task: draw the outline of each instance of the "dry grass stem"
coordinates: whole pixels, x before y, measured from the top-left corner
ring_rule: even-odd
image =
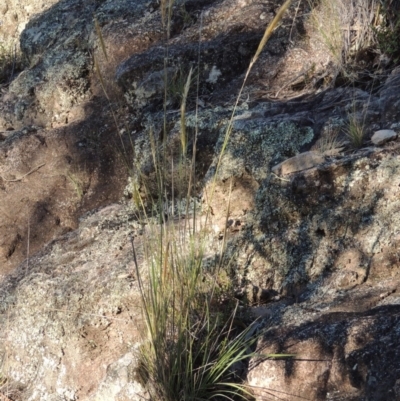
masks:
[[[339,127],[337,128],[329,126],[325,129],[320,138],[316,144],[315,150],[322,154],[334,155],[340,152],[343,148],[344,144],[339,138]]]
[[[166,111],[171,84],[180,87],[180,82],[169,82],[168,69],[168,46],[167,42],[164,75],[164,118],[162,139],[156,140],[153,127],[149,128],[148,135],[157,189],[156,199],[152,199],[152,211],[147,210],[139,193],[135,197],[136,204],[142,206],[142,214],[146,222],[146,237],[143,244],[144,266],[138,266],[134,241],[132,237],[132,251],[143,307],[143,314],[147,328],[140,353],[141,363],[140,373],[154,400],[173,401],[190,401],[220,399],[245,399],[250,393],[241,382],[241,377],[236,367],[243,364],[252,354],[251,347],[256,340],[254,325],[239,329],[234,323],[237,312],[237,303],[230,314],[218,303],[219,277],[228,261],[224,257],[227,244],[226,233],[217,253],[215,266],[206,271],[204,265],[205,255],[210,243],[208,212],[201,219],[196,205],[190,214],[188,207],[191,201],[191,189],[195,184],[196,133],[193,143],[192,160],[187,162],[188,138],[186,127],[186,108],[194,68],[189,71],[182,88],[177,90],[181,99],[180,106],[180,157],[178,162],[167,151],[167,136]],[[251,70],[272,33],[279,23],[291,2],[287,0],[268,27],[249,66],[235,103],[231,118],[226,129],[222,148],[219,153],[217,167],[213,182],[214,187],[221,161],[231,134],[233,118],[244,87]],[[163,24],[168,39],[173,1],[162,0],[161,7]],[[186,187],[186,210],[183,214],[178,205],[182,202],[181,195],[185,193]],[[226,222],[229,216],[230,199],[229,195]]]
[[[187,150],[187,143],[186,122],[186,104],[190,86],[192,77],[192,73],[193,69],[191,68],[188,75],[182,96],[181,109],[181,127],[180,125],[181,133],[181,138],[182,154],[184,158],[185,158]]]
[[[365,133],[365,125],[363,121],[360,121],[360,118],[355,114],[350,114],[348,124],[345,133],[351,144],[354,148],[358,148],[362,147],[364,141]]]

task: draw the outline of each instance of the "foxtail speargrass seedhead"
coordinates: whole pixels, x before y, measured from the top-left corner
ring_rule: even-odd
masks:
[[[231,300],[232,312],[227,312],[218,300],[220,271],[228,265],[230,258],[225,257],[226,239],[220,245],[220,251],[216,253],[215,264],[208,271],[204,264],[210,243],[210,222],[209,209],[202,216],[200,208],[196,203],[191,212],[178,207],[183,201],[179,187],[187,187],[185,202],[188,206],[191,201],[191,188],[195,187],[194,176],[196,149],[196,134],[193,141],[192,159],[188,161],[188,134],[186,130],[186,106],[193,75],[193,68],[189,69],[181,95],[179,140],[181,150],[178,162],[168,154],[167,141],[166,107],[168,99],[168,64],[165,69],[164,127],[160,136],[156,139],[153,128],[149,128],[149,139],[157,189],[154,212],[155,217],[143,206],[142,214],[145,218],[146,232],[141,251],[144,256],[143,266],[139,266],[136,254],[136,247],[132,238],[132,250],[137,279],[141,295],[143,315],[147,328],[140,351],[140,375],[147,384],[152,398],[167,401],[195,401],[217,399],[237,400],[249,398],[251,390],[243,384],[239,367],[244,366],[253,354],[252,349],[258,338],[256,334],[257,322],[246,326],[237,325],[238,303]],[[271,35],[290,5],[291,0],[286,0],[268,27],[249,66],[226,130],[213,183],[215,185],[218,169],[232,130],[232,124],[238,103],[250,72]],[[161,9],[163,25],[168,32],[171,22],[173,0],[161,0]],[[187,167],[187,174],[179,173]],[[176,181],[183,180],[183,184]]]

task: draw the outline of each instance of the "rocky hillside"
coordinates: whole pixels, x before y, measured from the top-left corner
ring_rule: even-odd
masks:
[[[152,240],[136,206],[139,199],[149,210],[158,197],[157,170],[153,158],[154,146],[164,149],[169,165],[178,165],[182,126],[186,126],[190,150],[195,142],[195,183],[187,211],[199,203],[204,214],[197,218],[207,226],[205,269],[218,257],[221,244],[226,245],[224,277],[230,294],[241,303],[240,324],[245,326],[257,319],[257,355],[243,365],[241,373],[256,400],[400,400],[400,252],[400,159],[399,50],[394,39],[398,33],[398,1],[337,0],[330,2],[293,2],[252,68],[235,110],[234,105],[248,68],[266,28],[276,14],[282,2],[243,0],[177,0],[169,10],[165,2],[137,0],[52,0],[32,1],[2,0],[0,14],[0,401],[136,400],[149,398],[148,389],[138,373],[138,352],[144,325],[131,241],[133,235],[139,250],[139,264],[144,267],[143,248]],[[175,174],[166,174],[166,196],[187,194],[187,186],[177,186]],[[185,120],[181,120],[181,102],[190,70],[193,77],[186,101]],[[233,110],[232,133],[225,148],[225,135]],[[292,358],[270,359],[267,354],[291,354]],[[189,150],[185,161],[189,167],[194,152]],[[180,226],[182,222],[174,219],[169,224]]]

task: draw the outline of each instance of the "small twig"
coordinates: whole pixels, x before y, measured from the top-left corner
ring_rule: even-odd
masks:
[[[272,172],[270,173],[278,179],[282,181],[289,182],[291,181],[289,179],[285,179],[281,177],[280,177],[276,174]]]
[[[7,179],[1,176],[0,176],[4,181],[9,182],[16,182],[20,181],[27,176],[38,170],[46,164],[47,163],[43,163],[43,164],[37,166],[31,170],[27,173],[20,177],[15,179]]]

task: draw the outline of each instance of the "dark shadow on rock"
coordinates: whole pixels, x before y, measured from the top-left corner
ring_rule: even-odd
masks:
[[[128,172],[124,157],[131,157],[131,149],[127,146],[127,151],[123,156],[118,147],[121,147],[116,130],[110,122],[110,116],[99,114],[99,109],[105,108],[103,103],[99,102],[88,103],[86,119],[55,130],[40,130],[20,135],[16,132],[13,137],[9,137],[1,146],[0,158],[6,163],[21,160],[19,154],[23,154],[21,167],[18,163],[2,181],[4,195],[2,199],[3,223],[8,228],[3,236],[4,246],[9,246],[3,268],[7,271],[27,257],[27,251],[31,255],[40,250],[42,246],[53,238],[77,227],[79,216],[90,210],[118,201],[126,184]],[[38,165],[43,167],[17,182],[8,182],[3,180],[23,175],[20,171],[28,171]],[[15,198],[21,200],[15,205]]]
[[[291,359],[275,362],[279,365],[283,364],[286,376],[285,380],[289,385],[291,377],[299,376],[299,369],[307,370],[307,360],[311,363],[312,359],[306,357],[302,358],[302,343],[304,353],[308,353],[310,344],[316,343],[319,350],[319,357],[313,361],[322,364],[337,364],[338,368],[335,368],[335,375],[342,374],[343,388],[337,387],[339,380],[336,376],[326,378],[326,387],[320,390],[320,395],[313,400],[325,400],[328,393],[332,394],[336,392],[341,400],[354,400],[354,394],[346,394],[347,388],[353,388],[359,398],[371,401],[382,401],[396,398],[395,387],[399,377],[400,367],[399,348],[400,316],[400,305],[386,305],[363,312],[328,312],[320,317],[293,327],[287,326],[269,330],[262,340],[264,347],[259,349],[260,352],[275,343],[276,353],[292,353],[295,347],[297,355]],[[250,368],[254,369],[257,365],[256,361]]]
[[[210,101],[212,97],[221,97],[221,93],[234,78],[238,78],[245,72],[262,36],[262,32],[239,33],[235,32],[228,32],[217,36],[208,42],[171,45],[167,50],[163,47],[154,47],[146,52],[134,55],[118,67],[116,75],[117,80],[127,94],[132,97],[132,101],[135,106],[144,107],[144,112],[154,112],[162,106],[163,99],[164,73],[165,58],[168,57],[168,71],[172,85],[177,73],[183,72],[188,74],[190,68],[194,68],[195,74],[199,74],[199,97]],[[155,93],[143,99],[138,98],[137,87]],[[245,46],[246,52],[239,53],[240,46]],[[225,100],[230,102],[230,98]],[[193,108],[194,104],[189,105]]]
[[[331,241],[331,246],[335,243],[336,249],[331,249],[326,256],[330,258],[326,262],[325,269],[319,274],[326,274],[335,258],[335,253],[343,249],[355,246],[352,242],[352,237],[361,230],[366,228],[372,222],[362,219],[364,215],[373,216],[377,211],[376,207],[383,194],[378,192],[366,204],[361,193],[354,197],[354,191],[350,194],[350,185],[353,180],[352,174],[356,171],[351,165],[363,156],[350,157],[342,163],[330,163],[335,169],[330,171],[329,166],[318,168],[314,173],[306,174],[299,173],[292,177],[288,183],[277,180],[271,181],[263,189],[267,195],[261,218],[261,228],[270,238],[275,237],[274,244],[268,245],[264,248],[264,257],[269,258],[273,255],[286,255],[287,260],[276,261],[276,267],[287,274],[293,269],[299,277],[296,281],[304,290],[307,283],[312,282],[318,278],[318,273],[312,280],[307,274],[312,268],[313,260],[317,255],[321,242]],[[343,176],[344,181],[342,189],[335,188],[333,181],[339,176]],[[357,212],[349,212],[352,199],[357,208]],[[284,250],[283,254],[278,252],[276,246],[283,246]],[[306,297],[301,299],[307,299],[311,296],[310,292]],[[296,290],[297,296],[303,291]]]

